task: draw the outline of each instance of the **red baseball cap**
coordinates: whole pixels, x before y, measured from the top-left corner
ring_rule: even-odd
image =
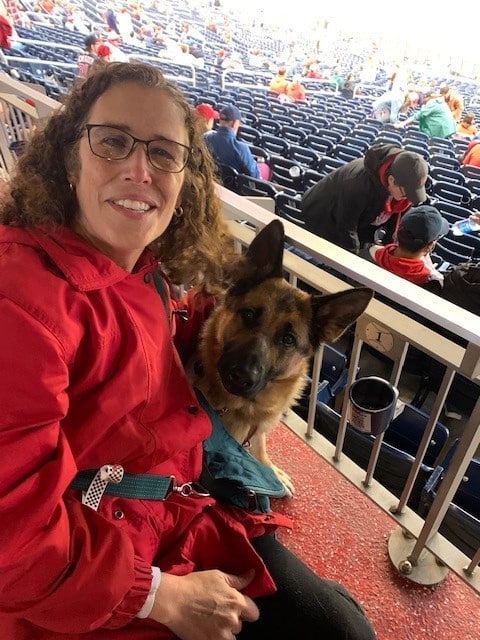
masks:
[[[219,115],[218,111],[214,110],[210,104],[204,103],[199,103],[195,108],[196,112],[200,115],[207,121],[211,119],[218,119]]]

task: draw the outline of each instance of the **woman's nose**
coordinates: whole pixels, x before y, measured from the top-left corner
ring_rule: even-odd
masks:
[[[130,155],[123,161],[125,164],[125,179],[128,180],[139,183],[152,182],[152,171],[154,170],[148,158],[146,146],[140,143],[136,143]]]

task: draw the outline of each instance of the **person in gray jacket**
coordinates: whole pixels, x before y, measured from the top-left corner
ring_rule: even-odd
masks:
[[[377,144],[369,148],[364,157],[353,160],[329,173],[304,193],[301,204],[302,214],[306,229],[319,236],[357,254],[361,248],[374,242],[376,229],[384,228],[384,243],[391,242],[399,223],[402,214],[412,206],[420,204],[427,199],[425,185],[428,175],[428,165],[419,154],[405,150],[392,144]]]

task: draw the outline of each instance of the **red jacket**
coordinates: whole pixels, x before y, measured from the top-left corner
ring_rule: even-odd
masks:
[[[54,233],[0,226],[0,369],[3,378],[0,387],[0,504],[2,508],[0,534],[0,624],[2,640],[89,639],[142,640],[172,638],[172,634],[162,625],[135,617],[145,600],[151,584],[151,565],[176,574],[214,567],[238,574],[254,566],[257,575],[248,592],[253,597],[275,591],[272,581],[247,539],[264,532],[267,518],[221,507],[210,498],[174,497],[161,502],[103,496],[98,513],[80,503],[78,492],[67,489],[77,470],[96,468],[106,463],[120,463],[128,473],[173,474],[179,483],[196,479],[201,469],[202,442],[212,428],[185,377],[183,366],[171,338],[188,345],[203,319],[205,309],[194,311],[192,295],[182,304],[170,301],[171,309],[190,307],[189,321],[181,325],[171,313],[171,330],[150,273],[157,267],[153,256],[146,250],[133,273],[128,273],[70,231],[63,228]]]

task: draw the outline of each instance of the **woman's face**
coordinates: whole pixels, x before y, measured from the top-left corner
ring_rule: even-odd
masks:
[[[79,213],[74,228],[94,246],[130,272],[146,245],[163,234],[171,221],[175,208],[180,205],[180,193],[184,179],[184,171],[177,173],[168,173],[154,167],[148,159],[145,144],[137,143],[129,157],[122,160],[108,160],[92,154],[86,130],[80,140],[78,175],[69,177],[76,190],[79,206]],[[164,90],[144,87],[134,81],[113,86],[101,95],[91,109],[86,124],[105,125],[117,128],[141,140],[166,139],[189,146],[183,112]],[[116,139],[107,140],[108,145],[118,143]]]

